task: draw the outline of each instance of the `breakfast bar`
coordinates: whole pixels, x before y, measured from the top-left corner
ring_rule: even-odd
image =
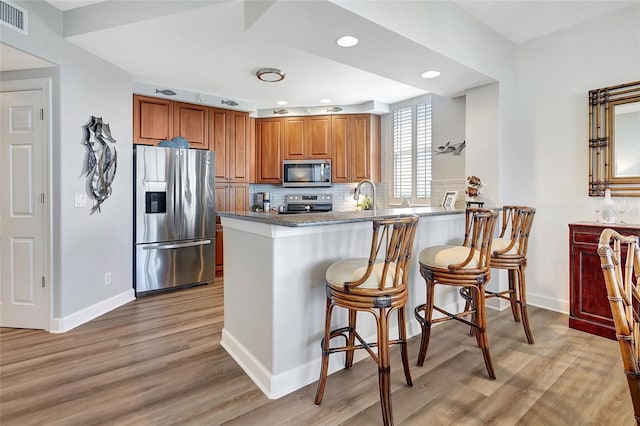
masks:
[[[461,243],[464,225],[464,210],[438,207],[423,207],[364,211],[357,211],[280,215],[273,213],[233,212],[219,212],[225,233],[224,244],[224,326],[221,344],[269,399],[276,399],[318,380],[321,356],[320,343],[324,325],[325,293],[325,271],[336,260],[347,257],[367,257],[370,248],[373,219],[412,214],[420,216],[415,240],[409,280],[409,301],[407,305],[408,336],[420,334],[420,327],[411,313],[413,307],[425,301],[425,285],[416,265],[416,253],[423,247],[442,244]],[[375,322],[370,315],[359,314],[358,322],[364,336],[376,336]],[[460,303],[454,292],[437,294],[441,306]],[[331,357],[329,374],[343,368],[341,357]],[[334,321],[344,323],[347,314],[338,308],[334,315]],[[397,324],[392,325],[392,335],[397,333]]]

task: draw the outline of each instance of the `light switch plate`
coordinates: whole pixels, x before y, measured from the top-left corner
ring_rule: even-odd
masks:
[[[87,206],[87,195],[85,194],[75,194],[75,207],[83,207]]]

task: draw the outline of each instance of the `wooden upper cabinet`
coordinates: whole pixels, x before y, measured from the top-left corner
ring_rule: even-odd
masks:
[[[256,169],[257,174],[256,179],[256,183],[272,183],[277,184],[282,182],[282,161],[283,157],[281,152],[283,129],[283,121],[277,117],[273,119],[264,119],[256,120]]]
[[[173,107],[174,127],[174,136],[181,136],[188,140],[191,148],[204,149],[208,149],[209,144],[208,131],[208,122],[207,107],[202,105],[198,105],[186,103],[175,102]]]
[[[335,183],[347,183],[351,182],[350,175],[350,171],[351,167],[350,162],[351,157],[350,150],[349,136],[350,130],[351,117],[347,115],[338,115],[332,117],[332,181]]]
[[[216,152],[216,178],[220,181],[224,181],[232,183],[250,183],[252,150],[251,145],[250,117],[248,113],[209,107],[209,127],[210,149]]]
[[[332,117],[332,181],[336,183],[342,183],[357,182],[363,179],[370,179],[376,182],[380,181],[380,119],[378,115],[362,114],[356,115],[341,115]]]
[[[358,181],[365,179],[371,179],[371,117],[368,115],[358,115],[352,117],[352,169],[352,181]]]
[[[251,175],[251,165],[252,149],[250,123],[249,114],[244,112],[232,111],[230,113],[231,133],[232,135],[230,143],[228,144],[229,170],[228,176],[231,182],[242,183],[249,183]]]
[[[226,180],[229,174],[228,169],[228,155],[227,148],[229,137],[229,110],[210,107],[208,112],[209,136],[209,149],[215,152],[215,172],[216,180]]]
[[[284,159],[305,159],[307,154],[307,149],[305,149],[305,117],[291,117],[283,119],[283,149]]]
[[[311,117],[289,117],[283,119],[283,151],[284,159],[296,159],[327,158],[331,157],[331,116],[313,116]]]
[[[308,158],[331,158],[332,123],[331,116],[314,116],[312,117],[308,117]]]
[[[133,144],[157,145],[164,140],[170,140],[177,136],[181,136],[188,140],[191,148],[202,149],[209,149],[208,107],[200,105],[171,101],[166,99],[143,96],[133,94]]]
[[[160,141],[172,139],[174,135],[173,102],[169,100],[143,96],[133,95],[133,144],[157,145]]]

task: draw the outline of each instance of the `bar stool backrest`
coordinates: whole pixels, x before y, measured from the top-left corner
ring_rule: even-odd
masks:
[[[478,262],[477,260],[478,269],[484,271],[490,269],[491,252],[491,246],[494,234],[494,230],[497,214],[494,210],[479,208],[466,208],[465,235],[463,245],[475,250],[470,250],[468,258],[459,265],[450,265],[448,269],[456,269],[461,268],[468,264],[478,252]]]
[[[375,265],[384,259],[378,290],[388,289],[387,282],[387,274],[393,273],[393,288],[407,285],[409,273],[407,272],[412,252],[413,244],[418,220],[418,216],[400,216],[395,218],[374,220],[370,255],[366,272],[359,280],[345,283],[345,287],[354,288],[367,281],[372,273]]]
[[[494,256],[509,255],[507,256],[527,257],[528,241],[534,218],[536,209],[531,207],[510,205],[504,205],[502,211],[502,223],[499,238],[510,239],[510,243],[505,247],[499,250],[494,251]],[[516,252],[511,252],[515,246]]]
[[[636,421],[640,425],[640,370],[639,366],[640,354],[640,330],[638,312],[638,304],[640,300],[640,291],[638,287],[640,280],[640,249],[637,236],[623,236],[611,229],[604,229],[599,239],[598,250],[615,327],[623,363],[633,404]],[[624,265],[620,259],[626,250]]]

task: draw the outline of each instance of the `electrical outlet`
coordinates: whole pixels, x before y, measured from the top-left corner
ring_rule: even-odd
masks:
[[[111,274],[110,272],[106,272],[104,276],[104,285],[110,285],[111,283]]]
[[[343,195],[343,199],[344,201],[348,201],[352,196],[353,195],[348,192],[344,192]]]

